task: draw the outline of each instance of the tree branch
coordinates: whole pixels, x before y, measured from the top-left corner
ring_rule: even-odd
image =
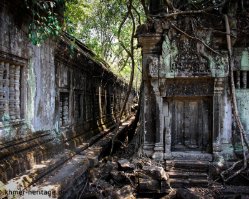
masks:
[[[148,8],[145,2],[145,0],[142,0],[140,1],[144,10],[145,15],[148,17],[149,13]]]
[[[224,177],[226,173],[227,173],[233,169],[240,161],[235,163],[233,166],[226,170],[222,172],[221,173],[221,177],[223,178],[224,182],[226,182],[236,176],[240,173],[247,168],[247,158],[246,154],[245,146],[246,144],[248,150],[248,144],[245,136],[245,132],[242,124],[240,120],[235,93],[235,89],[233,73],[233,67],[234,61],[232,55],[232,49],[230,33],[230,27],[227,15],[224,15],[226,29],[227,35],[226,34],[227,40],[227,44],[229,60],[229,61],[230,83],[232,99],[232,104],[233,116],[235,117],[235,121],[239,130],[243,154],[243,163],[244,161],[243,167],[235,172],[231,175],[226,178]]]
[[[166,18],[175,16],[180,15],[198,14],[205,13],[211,11],[216,8],[218,8],[224,5],[228,0],[224,0],[223,2],[215,6],[209,7],[205,9],[197,10],[191,10],[183,11],[177,10],[175,9],[173,13],[165,14],[159,13],[161,14],[155,15],[151,15],[151,17],[164,17]]]
[[[216,54],[220,55],[220,53],[215,50],[208,45],[202,40],[200,38],[194,37],[190,35],[176,26],[174,24],[170,23],[172,27],[176,29],[176,30],[180,32],[189,38],[192,39],[199,41],[201,43],[207,48],[211,51],[215,53]]]
[[[116,127],[114,135],[112,139],[111,154],[113,153],[115,138],[116,140],[118,130],[121,123],[121,121],[124,111],[126,107],[127,101],[128,103],[129,98],[132,88],[134,76],[135,67],[134,52],[134,37],[135,33],[136,25],[135,21],[134,16],[131,10],[132,6],[132,0],[129,0],[129,5],[127,5],[127,8],[128,10],[126,15],[122,21],[119,27],[118,34],[118,38],[122,47],[124,48],[128,55],[131,59],[131,65],[132,71],[131,69],[130,79],[126,96],[125,97],[124,103],[121,110],[118,118],[117,119],[117,127]],[[125,46],[121,40],[120,42],[120,36],[121,30],[124,24],[128,17],[129,15],[132,21],[132,31],[130,41],[130,50],[128,50]]]

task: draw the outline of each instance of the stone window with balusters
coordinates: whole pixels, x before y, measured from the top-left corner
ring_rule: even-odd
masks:
[[[249,87],[249,57],[247,49],[246,51],[245,49],[242,53],[241,59],[240,68],[239,70],[234,71],[234,76],[235,88],[238,89],[248,89]]]
[[[0,121],[7,121],[7,120],[11,121],[21,119],[21,99],[20,95],[21,87],[21,74],[22,66],[18,64],[10,62],[3,60],[5,61],[0,61]]]
[[[71,79],[71,70],[66,66],[62,63],[57,62],[57,71],[59,90],[59,107],[60,121],[60,125],[61,127],[65,127],[69,125],[70,123],[70,107],[71,109],[70,102],[70,97]]]

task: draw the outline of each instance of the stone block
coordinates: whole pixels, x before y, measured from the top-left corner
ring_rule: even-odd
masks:
[[[163,167],[155,166],[143,166],[143,170],[147,175],[151,176],[155,179],[160,180],[168,180],[168,175],[165,171]]]
[[[118,161],[118,169],[121,171],[131,171],[135,169],[135,165],[131,163],[126,159],[122,159]]]
[[[159,180],[147,179],[140,178],[139,180],[138,187],[138,192],[141,193],[160,193],[161,189],[160,182]]]
[[[134,189],[129,185],[122,187],[121,189],[116,192],[113,196],[114,199],[134,199],[136,198],[133,194]]]

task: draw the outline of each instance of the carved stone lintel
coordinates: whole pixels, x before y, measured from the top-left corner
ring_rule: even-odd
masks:
[[[212,96],[214,91],[213,81],[212,79],[169,79],[167,80],[166,81],[166,95],[167,97],[180,96]]]
[[[170,39],[171,30],[165,37],[163,42],[162,49],[162,67],[164,71],[161,70],[161,74],[168,78],[181,77],[197,76],[204,77],[202,76],[211,77],[224,77],[228,75],[228,67],[227,69],[228,61],[228,57],[226,53],[218,55],[214,55],[210,53],[202,43],[195,41],[183,36],[180,36],[175,33],[174,39]],[[210,33],[206,32],[200,34],[204,35],[207,34],[206,40],[210,40]]]

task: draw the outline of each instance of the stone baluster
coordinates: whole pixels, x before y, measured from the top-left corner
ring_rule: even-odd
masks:
[[[236,71],[236,88],[239,89],[240,89],[240,71]]]
[[[4,96],[3,84],[3,80],[4,66],[4,64],[6,63],[2,62],[0,64],[0,120],[1,120],[4,113],[4,104],[5,104],[3,96]]]
[[[20,119],[21,118],[20,109],[21,108],[20,105],[21,105],[20,100],[20,86],[21,88],[20,82],[21,78],[20,80],[21,74],[21,66],[17,65],[15,68],[14,82],[15,94],[15,107],[16,119]]]
[[[243,82],[242,86],[245,90],[247,87],[247,71],[242,71],[242,82]]]
[[[63,101],[63,124],[66,125],[68,124],[69,108],[69,96],[66,94],[64,94]]]
[[[10,67],[9,63],[4,62],[6,63],[4,63],[3,74],[3,95],[4,111],[4,116],[5,118],[3,119],[8,120],[9,118],[9,65]]]
[[[9,67],[9,112],[10,118],[11,120],[15,120],[16,119],[15,108],[15,86],[14,82],[15,78],[15,65],[12,65],[12,63]]]
[[[60,118],[60,126],[63,126],[63,100],[62,93],[59,94],[61,95],[60,98],[59,106]]]

